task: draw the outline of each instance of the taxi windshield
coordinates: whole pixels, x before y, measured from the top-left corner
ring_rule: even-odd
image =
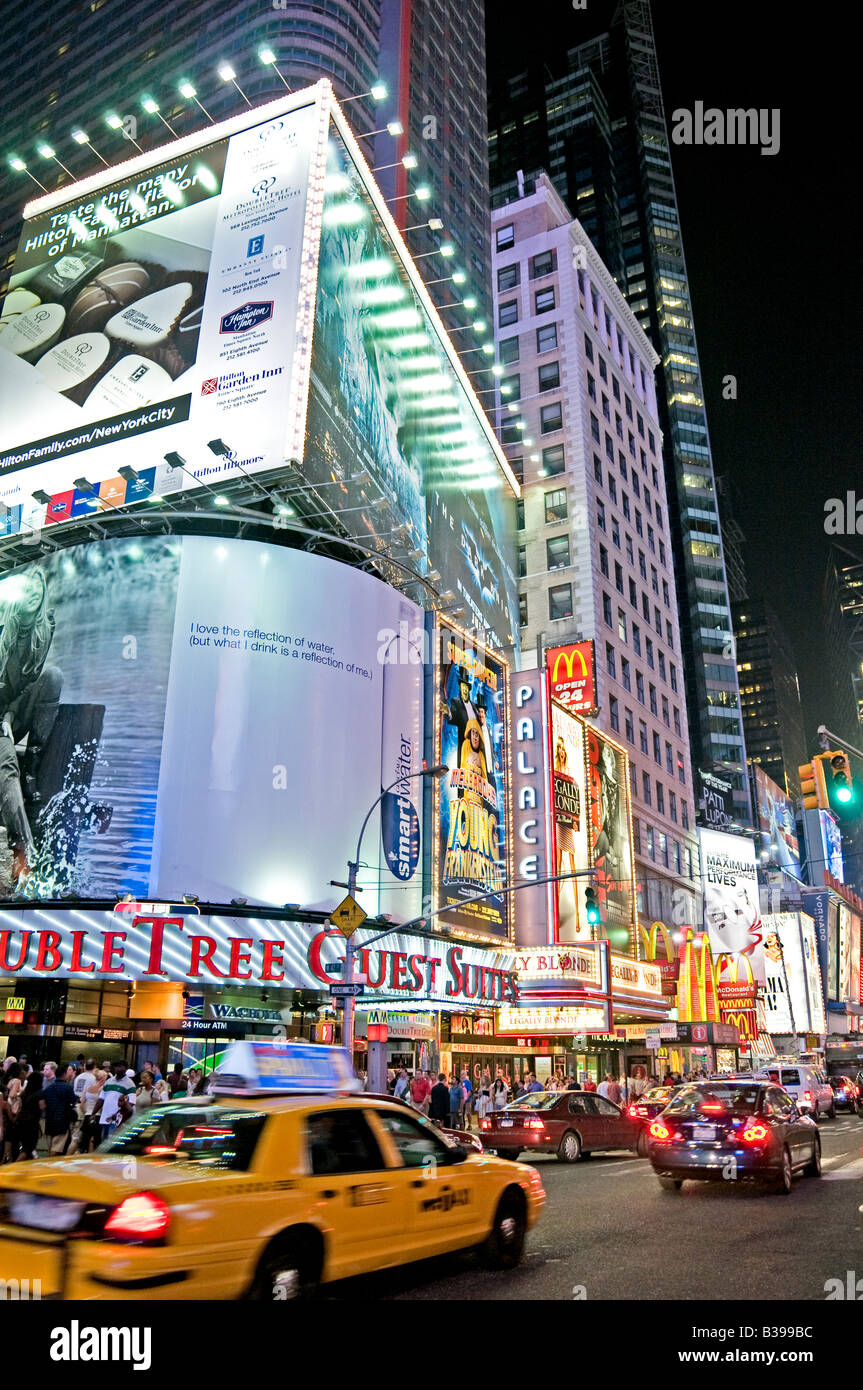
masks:
[[[559,1092],[531,1092],[506,1105],[505,1110],[522,1110],[527,1109],[540,1110],[553,1108],[561,1098]]]
[[[247,1172],[266,1118],[262,1112],[229,1109],[223,1106],[193,1106],[175,1102],[168,1106],[151,1108],[141,1115],[134,1117],[98,1148],[98,1152],[121,1154],[131,1157],[190,1162],[212,1169]]]
[[[668,1115],[696,1116],[753,1114],[757,1104],[760,1088],[757,1084],[732,1083],[728,1084],[711,1083],[701,1086],[686,1086],[671,1100],[664,1113]]]

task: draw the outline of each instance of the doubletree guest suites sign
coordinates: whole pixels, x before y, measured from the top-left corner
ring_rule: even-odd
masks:
[[[151,980],[225,986],[274,984],[321,991],[342,977],[346,943],[339,929],[260,918],[87,912],[18,910],[0,913],[0,976],[30,978]],[[367,1000],[470,1005],[517,1004],[518,990],[512,954],[396,931],[370,946],[363,944],[380,930],[357,930],[353,939],[356,969]]]

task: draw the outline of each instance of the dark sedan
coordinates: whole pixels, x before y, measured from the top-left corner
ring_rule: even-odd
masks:
[[[821,1171],[821,1144],[816,1122],[800,1112],[791,1097],[778,1086],[758,1081],[709,1081],[684,1086],[648,1127],[650,1160],[664,1190],[679,1191],[685,1179],[716,1181],[760,1180],[768,1182],[774,1192],[789,1194],[795,1171],[818,1177]]]
[[[562,1162],[571,1163],[593,1152],[624,1149],[638,1150],[641,1128],[640,1122],[633,1120],[618,1106],[596,1093],[575,1091],[529,1093],[481,1121],[481,1135],[487,1147],[495,1149],[499,1157],[514,1159],[525,1149],[555,1153]]]
[[[682,1088],[682,1083],[672,1086],[659,1086],[649,1089],[630,1103],[627,1108],[627,1115],[641,1124],[641,1141],[638,1152],[646,1155],[648,1138],[647,1133],[650,1123]]]
[[[831,1074],[829,1080],[834,1092],[836,1109],[845,1109],[853,1113],[859,1113],[861,1104],[859,1087],[851,1075]]]

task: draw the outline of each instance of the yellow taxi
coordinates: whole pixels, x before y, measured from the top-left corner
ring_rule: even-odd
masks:
[[[207,1096],[169,1102],[136,1115],[94,1154],[19,1163],[0,1170],[0,1281],[39,1282],[41,1296],[69,1300],[291,1298],[311,1295],[320,1284],[461,1249],[480,1247],[491,1267],[511,1268],[520,1260],[527,1230],[537,1222],[545,1197],[539,1173],[529,1166],[466,1150],[402,1104],[350,1092],[358,1085],[343,1051],[314,1044],[234,1043]]]

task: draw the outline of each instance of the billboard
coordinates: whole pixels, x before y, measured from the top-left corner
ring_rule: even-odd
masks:
[[[586,724],[553,699],[550,703],[551,759],[550,772],[554,862],[549,872],[554,876],[582,871],[589,867],[589,843],[586,762]],[[587,879],[569,879],[552,885],[554,912],[554,941],[583,943],[592,940],[593,933],[586,919],[584,895]]]
[[[730,782],[709,771],[697,769],[698,787],[698,822],[706,828],[717,830],[728,830],[734,819],[733,788]]]
[[[422,666],[380,662],[379,631],[397,626],[407,600],[369,575],[329,559],[256,542],[163,536],[73,546],[0,580],[0,690],[6,717],[0,739],[0,892],[38,898],[73,895],[180,901],[185,892],[219,904],[241,896],[254,904],[328,909],[339,895],[328,883],[343,873],[366,812],[384,785],[421,767]],[[367,911],[385,910],[404,920],[421,911],[416,781],[405,784],[394,815],[373,816],[366,833],[360,882]],[[421,613],[409,604],[413,627]]]
[[[544,661],[548,670],[552,697],[574,712],[580,714],[592,714],[596,711],[595,650],[593,638],[563,646],[547,648]]]
[[[423,556],[468,615],[464,625],[474,627],[482,640],[500,648],[516,642],[519,630],[515,552],[513,489],[504,474],[489,427],[475,399],[468,395],[425,300],[412,282],[344,140],[333,130],[328,145],[304,464],[305,476],[335,495],[351,533],[367,540],[369,505],[379,491],[386,500],[386,529],[400,532],[403,550]]]
[[[760,913],[756,854],[753,842],[749,838],[701,828],[699,832],[700,853],[704,882],[704,922],[713,955],[733,957],[739,953],[749,961],[756,984],[765,984],[763,933]]]
[[[304,395],[302,265],[309,183],[327,114],[321,86],[187,137],[37,201],[28,210],[0,320],[0,498],[8,509],[6,532],[47,525],[237,474],[276,468],[301,450],[301,420],[296,407]],[[207,445],[220,440],[225,451],[217,455]],[[185,465],[170,468],[166,453]],[[93,490],[75,486],[81,476]],[[34,501],[38,490],[51,501]]]
[[[637,922],[636,911],[637,901],[632,840],[629,773],[629,759],[624,749],[607,735],[587,725],[586,734],[588,828],[590,863],[599,870],[593,881],[603,927],[627,927],[633,940]]]
[[[759,765],[752,765],[756,824],[766,837],[771,863],[799,878],[800,874],[800,851],[796,828],[795,810],[793,801],[777,783],[767,775]]]
[[[767,1031],[773,1034],[793,1035],[808,1028],[808,1008],[801,1011],[799,1023],[793,1012],[794,1002],[791,978],[792,969],[798,973],[797,992],[802,989],[804,1001],[806,986],[796,913],[768,915],[763,920],[765,939],[764,951],[765,963],[765,979],[764,1000]],[[787,949],[775,916],[791,918],[793,926],[787,933],[791,943]]]
[[[439,665],[437,669],[436,749],[435,762],[446,766],[448,772],[436,786],[436,837],[433,876],[436,907],[453,906],[441,920],[448,927],[504,939],[509,935],[508,899],[502,890],[510,884],[508,867],[510,844],[508,667],[498,656],[478,645],[451,626],[441,623],[439,630]],[[484,894],[481,902],[471,903],[467,900]]]

